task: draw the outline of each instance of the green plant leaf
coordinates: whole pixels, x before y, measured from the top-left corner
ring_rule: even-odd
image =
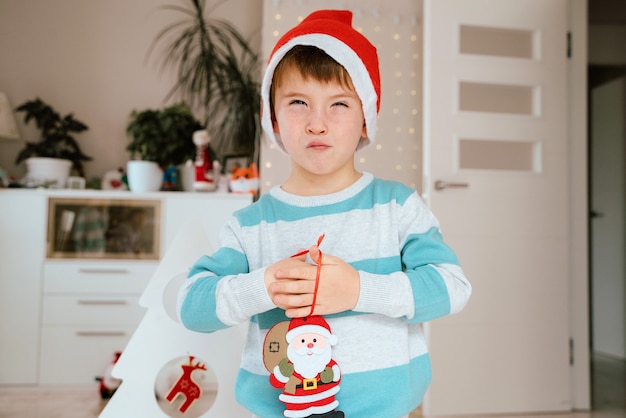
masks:
[[[195,146],[192,140],[193,132],[204,128],[195,117],[186,103],[179,103],[159,110],[147,109],[140,111],[133,110],[130,115],[126,130],[130,140],[126,149],[134,157],[157,162],[161,167],[165,168],[171,165],[180,165],[189,159],[193,159],[195,155]]]
[[[39,98],[24,102],[15,111],[24,113],[24,121],[26,125],[33,119],[37,127],[41,132],[41,137],[39,143],[29,142],[18,154],[14,163],[18,164],[31,157],[63,158],[72,161],[73,167],[79,175],[84,176],[82,163],[93,159],[81,151],[80,146],[72,134],[83,132],[89,129],[87,125],[74,117],[72,113],[62,116],[49,105]]]
[[[162,6],[163,10],[182,15],[181,19],[163,28],[156,36],[148,51],[148,56],[154,53],[158,45],[166,44],[159,62],[161,71],[172,68],[177,76],[176,81],[166,96],[166,101],[177,97],[201,113],[202,125],[206,126],[213,139],[212,144],[219,155],[230,153],[247,154],[258,164],[258,146],[260,138],[260,124],[259,120],[260,106],[260,72],[258,55],[250,46],[247,40],[229,22],[205,17],[225,1],[215,2],[208,10],[204,0],[189,0],[186,7],[176,4]]]

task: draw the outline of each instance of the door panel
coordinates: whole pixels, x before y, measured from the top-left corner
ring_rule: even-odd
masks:
[[[568,260],[569,227],[566,131],[566,0],[427,0],[425,4],[424,197],[441,222],[444,236],[456,251],[474,290],[469,306],[461,314],[434,321],[428,328],[433,368],[433,383],[424,407],[425,415],[511,413],[570,410],[571,406],[569,383]],[[469,185],[438,190],[433,186],[437,180]]]

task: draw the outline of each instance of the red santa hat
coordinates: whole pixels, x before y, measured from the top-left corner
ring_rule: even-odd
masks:
[[[359,144],[359,149],[374,141],[377,128],[377,119],[380,106],[380,79],[378,58],[376,48],[360,33],[352,27],[352,12],[345,10],[320,10],[310,14],[299,24],[283,35],[276,44],[271,54],[262,83],[262,115],[261,120],[264,131],[270,140],[277,145],[281,151],[286,152],[280,136],[273,131],[270,110],[270,89],[275,68],[286,53],[296,45],[308,45],[318,47],[344,67],[350,76],[356,91],[361,101],[366,125],[367,137],[362,139]]]
[[[290,322],[286,336],[286,340],[290,345],[295,337],[307,333],[312,333],[324,336],[328,341],[330,345],[335,345],[337,342],[337,337],[331,333],[330,327],[323,317],[318,315],[301,318],[293,318]]]

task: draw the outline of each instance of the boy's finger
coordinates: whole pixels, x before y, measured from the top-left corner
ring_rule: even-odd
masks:
[[[309,254],[314,263],[318,263],[320,251],[318,246],[316,245],[314,245],[310,248],[309,253]]]
[[[297,267],[287,268],[283,268],[276,271],[274,275],[278,279],[290,279],[311,280],[315,279],[316,270],[316,266],[308,263]]]

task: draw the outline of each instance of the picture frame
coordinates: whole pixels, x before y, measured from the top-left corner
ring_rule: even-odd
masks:
[[[86,182],[85,178],[81,177],[73,176],[69,176],[66,181],[66,187],[69,189],[85,189],[86,183]]]
[[[224,157],[224,165],[223,174],[230,175],[235,167],[244,167],[244,168],[248,166],[250,160],[248,156],[244,155],[228,155]]]

